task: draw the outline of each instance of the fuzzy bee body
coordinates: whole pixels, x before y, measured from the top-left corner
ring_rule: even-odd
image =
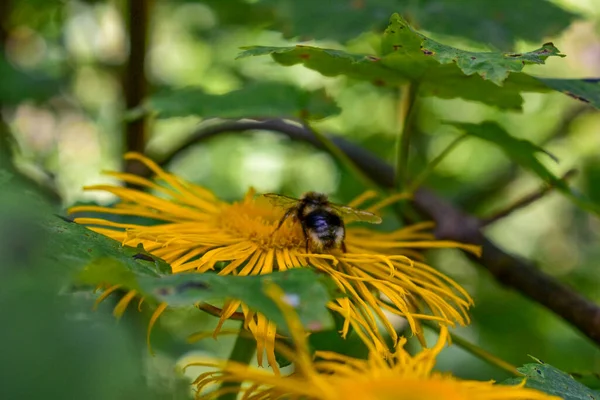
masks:
[[[374,223],[381,223],[381,218],[369,212],[357,210],[350,207],[334,204],[329,201],[326,195],[314,192],[307,192],[299,199],[276,194],[267,194],[263,195],[279,205],[288,206],[287,210],[279,222],[276,231],[290,217],[300,222],[306,242],[306,251],[312,250],[318,252],[340,249],[346,253],[345,238],[345,226],[343,216],[353,216],[358,220]]]
[[[341,247],[344,252],[346,251],[344,242],[345,234],[345,227],[342,218],[333,212],[326,210],[316,210],[305,215],[301,222],[305,236],[309,236],[310,240],[317,251],[327,250]]]

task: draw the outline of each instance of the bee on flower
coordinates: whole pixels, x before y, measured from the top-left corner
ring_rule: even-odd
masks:
[[[422,338],[420,321],[426,319],[444,325],[466,325],[470,321],[467,312],[473,301],[465,290],[452,280],[423,262],[421,250],[431,248],[462,248],[477,254],[481,250],[476,246],[433,239],[430,223],[420,223],[390,232],[380,232],[364,226],[345,225],[344,221],[380,222],[378,214],[384,207],[407,197],[401,194],[390,196],[366,208],[361,205],[377,196],[372,192],[367,192],[345,206],[334,205],[323,195],[309,194],[298,200],[275,195],[257,196],[251,189],[241,201],[230,203],[221,200],[206,188],[193,184],[165,171],[141,154],[129,153],[125,159],[143,162],[156,175],[153,180],[126,173],[110,172],[111,176],[146,190],[107,185],[90,186],[85,189],[109,192],[119,198],[118,203],[111,207],[85,205],[71,208],[69,213],[86,213],[86,217],[78,217],[74,221],[129,246],[143,245],[144,249],[171,265],[172,273],[189,272],[244,276],[259,275],[296,268],[313,268],[331,278],[343,296],[328,303],[327,307],[343,319],[341,334],[345,338],[352,328],[372,351],[390,355],[380,324],[395,343],[400,339],[385,312],[404,317],[413,333]],[[218,335],[224,322],[241,310],[244,317],[244,327],[257,339],[257,359],[262,365],[265,352],[269,366],[278,371],[274,348],[277,335],[276,326],[263,315],[252,310],[238,300],[227,300],[219,312],[220,318],[214,334]],[[147,218],[153,220],[152,224],[117,222],[92,215],[95,213]],[[129,293],[118,305],[120,313],[134,297],[135,293]],[[151,326],[168,305],[162,303],[156,310],[151,320]],[[115,287],[107,289],[101,298],[108,296]]]

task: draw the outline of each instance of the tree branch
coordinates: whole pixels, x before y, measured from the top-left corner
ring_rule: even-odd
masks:
[[[433,219],[436,223],[436,237],[480,245],[484,248],[481,258],[465,253],[473,262],[488,270],[498,282],[519,292],[544,306],[566,321],[573,325],[594,342],[600,345],[600,307],[565,285],[537,269],[533,263],[505,252],[488,239],[480,230],[480,221],[473,216],[466,214],[428,189],[420,188],[414,193],[414,205],[425,217]],[[162,160],[161,164],[169,163],[175,155],[197,143],[222,133],[261,130],[275,131],[286,135],[291,139],[310,143],[321,149],[320,143],[306,127],[281,120],[267,120],[263,121],[227,121],[219,124],[202,127],[193,134],[169,156]],[[350,157],[365,173],[382,186],[389,188],[394,188],[394,172],[393,168],[373,154],[340,137],[332,137],[332,141]]]
[[[487,217],[480,219],[480,227],[484,227],[498,221],[499,220],[508,216],[514,212],[527,206],[540,199],[553,190],[555,186],[550,184],[518,200],[514,203],[502,209]],[[573,177],[578,172],[574,169],[571,169],[562,176],[561,180],[566,181]]]
[[[149,0],[128,0],[128,27],[130,47],[128,60],[122,82],[127,109],[130,110],[140,105],[147,94],[148,84],[145,72],[149,23]],[[146,120],[144,116],[126,122],[125,131],[125,141],[126,151],[144,152],[146,143],[146,133],[147,127]],[[138,173],[144,168],[140,162],[128,162],[125,168],[127,172]]]

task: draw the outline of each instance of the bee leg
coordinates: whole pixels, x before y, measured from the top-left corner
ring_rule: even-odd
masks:
[[[342,252],[346,253],[347,252],[347,248],[344,240],[343,242],[342,240],[341,245]]]
[[[302,225],[302,228],[305,239],[305,245],[306,253],[310,252],[309,251],[309,237],[307,233],[306,229],[304,225]]]
[[[294,207],[288,209],[280,220],[274,232],[277,231],[288,218],[295,214],[296,210]]]

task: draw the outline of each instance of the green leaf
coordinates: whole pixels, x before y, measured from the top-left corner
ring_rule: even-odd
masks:
[[[446,121],[447,124],[452,125],[463,131],[469,135],[474,136],[487,141],[499,147],[504,151],[506,155],[522,167],[534,173],[547,183],[551,185],[565,195],[578,206],[593,213],[600,214],[600,205],[583,197],[568,186],[565,181],[558,178],[539,161],[536,157],[538,153],[543,153],[549,156],[556,161],[555,157],[543,149],[527,140],[516,138],[512,136],[496,123],[488,121],[478,124],[452,122]]]
[[[287,66],[302,64],[306,67],[318,71],[323,75],[331,77],[343,75],[356,79],[369,81],[377,86],[396,86],[407,82],[409,77],[383,66],[380,62],[380,58],[372,56],[352,54],[339,50],[300,45],[289,47],[276,47],[258,46],[244,47],[244,51],[238,55],[237,59],[253,56],[271,55],[274,60],[280,64]]]
[[[182,117],[192,115],[204,117],[221,117],[226,118],[249,117],[273,117],[290,116],[317,119],[340,113],[339,109],[332,99],[327,96],[324,90],[306,91],[292,85],[269,82],[262,82],[248,85],[241,89],[221,95],[206,94],[202,89],[195,87],[166,90],[149,98],[144,107],[145,111],[157,112],[160,118]]]
[[[527,364],[517,370],[525,375],[526,382],[525,387],[536,389],[546,393],[560,397],[565,400],[600,400],[600,394],[588,388],[575,380],[570,376],[564,372],[548,364],[540,362],[536,363]],[[503,384],[514,385],[521,383],[523,378],[511,378],[503,382]]]
[[[562,92],[573,98],[590,104],[597,108],[600,108],[600,78],[590,79],[560,79],[538,78],[538,79],[552,89]]]
[[[119,242],[92,231],[81,225],[55,217],[51,217],[40,222],[48,235],[49,247],[53,249],[53,253],[49,256],[57,267],[65,268],[76,271],[85,267],[97,266],[102,268],[90,268],[96,275],[90,276],[82,275],[83,283],[98,284],[106,281],[111,282],[115,273],[125,274],[123,271],[129,271],[133,273],[154,276],[159,276],[170,273],[170,266],[160,259],[151,255],[141,247],[137,248],[122,246]]]
[[[382,64],[405,72],[412,71],[416,74],[412,79],[420,79],[429,73],[428,69],[438,67],[434,60],[441,64],[450,64],[455,63],[466,76],[477,74],[484,79],[501,86],[511,72],[521,72],[525,64],[542,64],[550,56],[564,57],[552,43],[546,43],[541,48],[525,53],[475,52],[462,50],[436,42],[415,31],[400,14],[393,14],[389,24],[384,33],[382,45]]]
[[[268,284],[276,284],[286,293],[288,304],[293,305],[304,325],[312,330],[328,329],[332,327],[332,321],[326,305],[330,297],[329,283],[313,271],[307,268],[256,276],[224,276],[213,273],[188,273],[164,275],[159,271],[149,271],[145,268],[107,260],[98,260],[85,267],[80,276],[80,281],[92,285],[105,282],[123,285],[124,288],[138,291],[143,295],[159,302],[165,302],[171,307],[192,306],[200,302],[221,302],[227,299],[238,299],[254,310],[261,312],[281,327],[286,326],[284,317],[278,307],[266,294],[264,290]]]
[[[396,87],[414,78],[414,74],[409,70],[405,71],[395,70],[383,65],[379,57],[353,54],[338,50],[299,45],[292,47],[266,47],[260,46],[246,47],[244,51],[238,55],[238,59],[252,56],[271,55],[274,60],[280,64],[286,66],[301,64],[310,69],[316,70],[325,76],[333,77],[343,75],[354,79],[368,81],[376,86]],[[506,108],[520,108],[522,100],[518,90],[512,90],[505,88],[500,88],[475,76],[468,77],[452,66],[443,66],[422,81],[420,93],[424,95],[431,95],[443,98],[449,98],[462,97],[469,100],[481,101],[488,104]],[[545,88],[543,84],[538,83],[538,87]]]
[[[275,284],[285,292],[287,303],[293,306],[304,326],[312,330],[321,330],[331,328],[333,323],[330,315],[326,307],[330,297],[324,278],[307,268],[302,268],[288,271],[256,276],[223,276],[212,273],[197,273],[177,274],[165,276],[160,279],[145,277],[140,277],[139,282],[142,292],[172,306],[187,306],[202,302],[211,302],[232,299],[240,300],[250,308],[262,313],[274,322],[279,328],[287,326],[283,315],[277,306],[265,293],[266,285]]]
[[[523,101],[520,92],[545,92],[550,90],[549,86],[535,78],[520,72],[525,64],[540,64],[550,55],[560,56],[557,49],[549,43],[532,52],[519,54],[494,52],[473,52],[465,51],[441,44],[425,37],[412,29],[398,14],[394,14],[384,36],[382,44],[383,56],[379,57],[347,53],[341,50],[328,49],[309,46],[277,47],[254,46],[246,48],[237,58],[269,55],[278,63],[285,66],[301,64],[326,76],[336,76],[343,75],[356,79],[368,81],[377,86],[396,87],[410,81],[419,82],[419,95],[432,96],[449,99],[458,97],[508,109],[520,109]]]

